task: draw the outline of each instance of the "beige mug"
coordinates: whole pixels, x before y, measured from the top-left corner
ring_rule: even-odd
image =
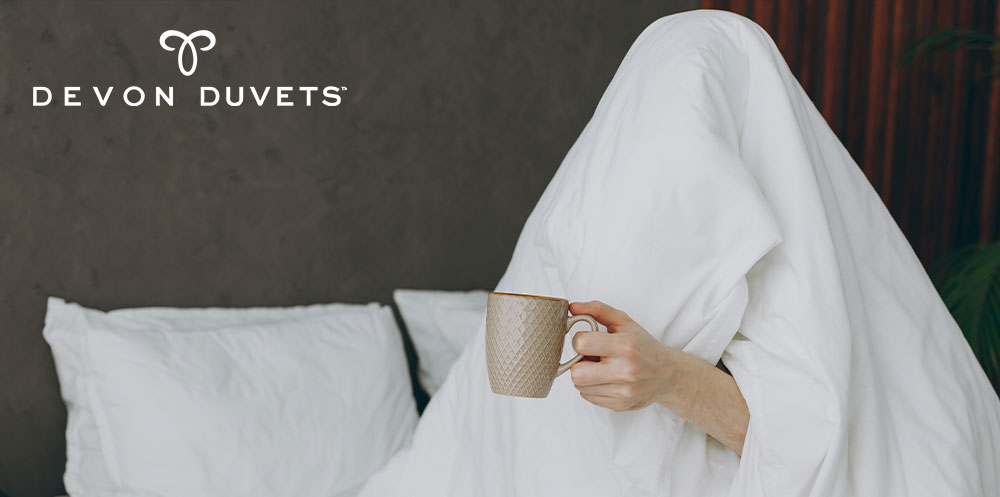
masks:
[[[486,322],[486,347],[488,374],[492,391],[498,394],[523,397],[542,398],[547,396],[555,379],[584,357],[579,354],[561,365],[560,361],[565,335],[576,322],[587,321],[594,332],[599,330],[597,321],[590,315],[583,314],[568,316],[569,303],[566,299],[520,294],[490,292],[488,296]]]

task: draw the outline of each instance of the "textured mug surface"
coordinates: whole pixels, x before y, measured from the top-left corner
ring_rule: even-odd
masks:
[[[568,316],[569,301],[559,298],[492,292],[488,296],[486,323],[486,348],[488,373],[492,391],[498,394],[539,398],[547,396],[555,378],[581,359],[581,354],[563,364],[559,363],[566,333],[577,321],[587,321],[595,332],[598,328],[597,322],[589,315]]]

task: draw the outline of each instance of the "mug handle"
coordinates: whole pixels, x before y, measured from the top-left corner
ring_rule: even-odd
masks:
[[[578,314],[568,318],[565,334],[566,332],[567,334],[574,324],[581,321],[587,321],[590,325],[592,329],[591,331],[599,331],[598,323],[592,316],[585,314]],[[556,374],[557,377],[564,373],[585,357],[581,354],[578,354],[568,361],[559,365]]]

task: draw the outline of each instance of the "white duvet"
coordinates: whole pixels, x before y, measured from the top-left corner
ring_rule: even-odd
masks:
[[[482,326],[428,406],[411,444],[370,480],[362,496],[466,497],[471,496],[993,496],[1000,495],[1000,402],[911,249],[866,179],[793,77],[770,38],[759,26],[738,15],[716,11],[695,11],[662,18],[644,31],[632,46],[590,120],[526,222],[499,290],[601,300],[624,310],[661,341],[714,363],[721,358],[732,371],[752,413],[742,458],[660,405],[618,414],[582,401],[567,375],[557,379],[549,398],[538,400],[496,396],[488,388]]]

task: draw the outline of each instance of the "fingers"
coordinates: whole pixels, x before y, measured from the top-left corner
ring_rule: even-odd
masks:
[[[625,381],[626,377],[622,372],[622,367],[619,360],[611,359],[607,359],[600,362],[581,361],[571,367],[570,372],[573,383],[577,388],[589,386],[612,384],[619,384]]]
[[[594,356],[603,357],[617,355],[621,347],[619,338],[603,332],[578,332],[573,336],[572,343],[574,349],[578,353],[585,356]]]
[[[625,398],[622,385],[607,383],[609,384],[604,384],[585,386],[577,386],[577,390],[582,394],[605,396],[612,398]]]
[[[618,401],[618,399],[608,396],[599,395],[595,394],[591,394],[580,392],[581,397],[590,402],[600,406],[605,407],[610,404]]]
[[[591,301],[589,302],[575,302],[571,304],[569,309],[574,314],[588,314],[594,317],[600,323],[607,327],[613,332],[613,328],[633,323],[633,321],[625,312],[599,301]]]
[[[581,393],[582,398],[598,406],[613,410],[619,412],[630,410],[634,408],[634,405],[623,399],[606,396]]]
[[[604,372],[605,369],[603,363],[597,362],[581,361],[571,367],[570,372],[573,383],[578,388],[585,386],[589,386],[607,383],[609,382]]]
[[[635,400],[635,391],[633,386],[614,381],[614,368],[602,363],[586,363],[580,362],[571,368],[572,379],[582,398],[598,406],[618,411],[630,410],[637,407]]]

